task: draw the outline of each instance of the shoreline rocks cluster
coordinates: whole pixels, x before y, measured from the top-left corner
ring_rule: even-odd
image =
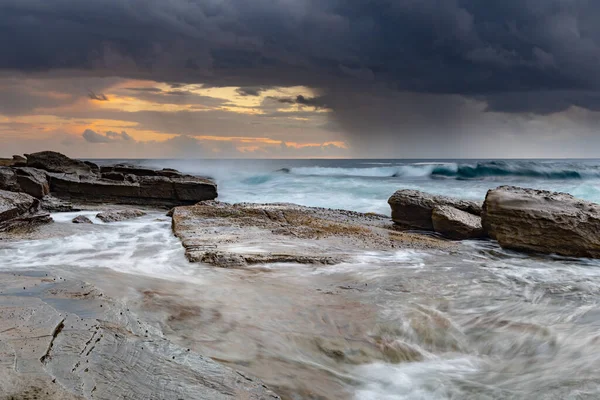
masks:
[[[0,231],[19,226],[51,222],[48,212],[76,211],[70,202],[93,203],[127,204],[160,207],[169,207],[194,204],[200,201],[216,199],[217,195],[217,185],[210,179],[183,174],[173,169],[155,170],[125,165],[99,166],[91,162],[72,159],[60,153],[48,151],[20,156],[14,156],[12,161],[0,166]]]
[[[488,191],[483,205],[442,196],[436,196],[413,190],[398,190],[388,201],[392,210],[392,218],[395,223],[405,227],[436,232],[446,237],[459,240],[470,239],[495,239],[502,248],[528,252],[536,252],[566,256],[600,258],[600,205],[576,198],[569,194],[509,186],[502,186]]]

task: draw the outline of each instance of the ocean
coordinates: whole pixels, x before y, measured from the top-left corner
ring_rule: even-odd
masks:
[[[432,193],[482,201],[488,189],[503,185],[512,185],[565,192],[586,200],[600,202],[600,160],[386,160],[360,159],[344,160],[330,159],[296,160],[93,160],[102,163],[122,162],[160,168],[169,167],[191,174],[209,176],[216,180],[219,188],[219,200],[227,202],[250,202],[261,203],[286,202],[311,206],[390,214],[387,200],[396,190],[404,188],[421,190]]]
[[[164,213],[157,212],[136,220],[105,224],[95,219],[91,231],[68,238],[54,238],[0,244],[0,267],[12,271],[33,269],[52,270],[102,285],[103,270],[119,274],[121,300],[133,305],[140,301],[139,277],[167,282],[160,287],[160,298],[186,310],[202,310],[186,322],[157,321],[169,338],[232,367],[258,377],[287,399],[423,400],[460,400],[599,399],[600,391],[600,261],[518,253],[501,249],[492,241],[464,241],[451,251],[402,249],[392,252],[368,251],[353,255],[349,261],[333,266],[274,264],[247,270],[233,270],[188,263]],[[219,200],[230,202],[285,202],[390,215],[387,198],[397,189],[406,188],[482,201],[488,189],[504,184],[567,192],[588,200],[600,202],[600,160],[120,160],[96,160],[103,164],[126,162],[148,167],[175,168],[187,173],[210,176],[219,184]],[[74,215],[83,214],[93,219],[95,211],[54,215],[55,224],[69,224]]]

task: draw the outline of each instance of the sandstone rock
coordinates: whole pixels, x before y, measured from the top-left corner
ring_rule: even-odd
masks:
[[[433,195],[415,190],[405,189],[396,192],[389,198],[388,203],[391,207],[392,211],[392,219],[395,223],[413,228],[434,231],[432,216],[433,209],[437,206],[450,206],[462,211],[476,215],[480,215],[481,211],[481,207],[475,202],[454,199],[449,197]]]
[[[391,250],[400,244],[416,248],[447,248],[453,244],[437,238],[408,232],[396,232],[388,217],[340,210],[305,207],[292,204],[229,204],[216,201],[205,201],[192,206],[178,207],[171,210],[173,231],[181,240],[189,261],[207,263],[219,267],[238,268],[256,264],[279,263],[312,264],[334,264],[342,262],[357,250]]]
[[[38,199],[24,193],[18,193],[0,190],[0,231],[5,231],[13,229],[17,227],[26,226],[33,226],[37,224],[51,222],[52,220],[48,214],[40,212],[40,203]]]
[[[128,209],[126,210],[108,211],[97,214],[96,217],[105,223],[122,221],[137,218],[146,215],[146,213],[140,210],[132,209]]]
[[[18,190],[40,199],[49,194],[50,190],[46,174],[44,172],[33,168],[24,167],[20,168],[15,168],[16,178],[20,188],[20,190]]]
[[[118,172],[114,172],[110,171],[111,172],[107,172],[101,173],[101,178],[104,179],[116,181],[125,181],[125,175],[122,175],[124,174]]]
[[[578,199],[568,194],[506,186],[488,191],[482,213],[483,229],[504,248],[527,251],[558,254],[567,256],[600,258],[600,205]]]
[[[74,174],[81,175],[92,175],[92,167],[84,162],[70,158],[60,153],[49,151],[44,151],[42,152],[34,153],[26,155],[27,159],[27,166],[29,167],[41,169],[49,172]]]
[[[93,222],[87,217],[82,215],[76,216],[78,217],[73,218],[72,223],[81,224],[93,224]]]
[[[436,206],[433,210],[432,215],[432,219],[434,231],[452,239],[461,240],[479,238],[485,237],[482,227],[481,217],[449,206]]]
[[[96,164],[92,162],[88,161],[83,161],[85,164],[89,166],[92,172],[96,174],[100,173],[100,167]]]

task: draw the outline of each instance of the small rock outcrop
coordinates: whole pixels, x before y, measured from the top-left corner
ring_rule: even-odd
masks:
[[[507,186],[488,191],[483,207],[482,220],[484,230],[504,248],[527,251],[557,254],[567,256],[600,258],[600,205],[575,198],[569,194]]]
[[[142,216],[146,215],[146,213],[140,210],[134,209],[123,210],[111,211],[103,212],[96,215],[97,218],[106,223],[113,222],[123,221],[141,217]]]
[[[72,223],[79,224],[93,224],[93,223],[88,217],[81,215],[78,216],[74,218],[73,217]]]
[[[433,210],[432,215],[432,219],[434,231],[452,239],[459,240],[473,239],[486,237],[482,228],[481,217],[455,208],[450,206],[436,206]]]
[[[8,191],[0,190],[0,232],[8,231],[18,227],[27,226],[51,222],[52,220],[49,214],[40,211],[40,201],[37,199],[25,193],[17,193]]]
[[[412,228],[433,231],[434,227],[432,219],[432,214],[435,207],[444,206],[449,206],[464,212],[479,216],[481,212],[481,206],[474,202],[470,201],[455,199],[449,197],[433,195],[416,190],[405,189],[396,191],[389,199],[388,202],[392,211],[392,219],[395,223]]]

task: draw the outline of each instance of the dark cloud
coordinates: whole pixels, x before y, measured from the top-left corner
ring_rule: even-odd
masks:
[[[294,104],[313,107],[316,109],[323,109],[328,108],[326,102],[325,97],[307,97],[302,95],[298,95],[295,97],[270,97],[268,98],[283,104]]]
[[[96,94],[95,92],[91,91],[88,92],[88,97],[93,100],[100,101],[109,101],[108,97],[104,94],[100,93]]]
[[[184,83],[201,83],[205,86],[240,86],[239,94],[249,96],[261,93],[256,88],[305,85],[315,89],[319,96],[278,99],[284,103],[332,109],[334,122],[352,134],[373,137],[379,131],[384,136],[412,135],[417,130],[442,131],[445,124],[458,132],[471,112],[470,101],[481,102],[481,111],[517,114],[549,114],[568,111],[572,106],[598,111],[600,84],[600,2],[585,0],[301,0],[290,2],[227,0],[220,1],[184,0],[49,0],[0,0],[0,34],[12,40],[0,40],[0,69],[37,73],[47,71],[72,76],[117,76],[168,82],[176,90]],[[413,110],[414,116],[404,119],[406,110]]]
[[[162,92],[162,89],[154,87],[142,87],[138,88],[128,88],[126,89],[132,91],[137,92],[145,92],[158,93]]]
[[[261,93],[269,89],[270,88],[262,87],[241,87],[236,90],[236,91],[239,95],[244,96],[260,96]]]

